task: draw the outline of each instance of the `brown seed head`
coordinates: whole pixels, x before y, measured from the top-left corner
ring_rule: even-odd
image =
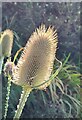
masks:
[[[53,27],[49,27],[47,30],[45,27],[45,25],[41,25],[38,30],[37,28],[34,33],[33,33],[28,41],[20,58],[17,65],[14,73],[13,74],[13,82],[18,85],[25,86],[23,85],[28,85],[34,87],[32,86],[37,86],[41,84],[47,80],[48,80],[51,74],[53,66],[53,61],[54,63],[55,56],[57,45],[57,34],[55,29],[55,32]],[[48,82],[43,85],[37,88],[39,89],[43,89],[49,85],[50,83],[50,81]]]

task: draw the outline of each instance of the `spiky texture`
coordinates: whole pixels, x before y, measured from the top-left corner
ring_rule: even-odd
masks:
[[[47,30],[45,27],[45,25],[41,25],[40,27],[35,30],[35,31],[31,36],[28,41],[20,58],[16,67],[15,71],[13,75],[13,82],[18,85],[25,86],[25,85],[29,85],[33,87],[33,86],[37,86],[41,84],[47,80],[48,80],[52,71],[54,59],[55,59],[55,56],[57,44],[57,34],[55,29],[55,32],[53,27],[49,27]],[[51,82],[48,82],[43,85],[37,88],[39,89],[43,89],[47,87],[50,83]]]
[[[6,119],[8,110],[9,103],[8,105],[9,101],[10,92],[11,84],[11,77],[9,75],[8,79],[8,83],[7,90],[6,99],[5,108],[4,119]]]
[[[12,47],[13,41],[13,32],[10,30],[8,29],[6,30],[0,34],[0,48],[1,52],[0,50],[0,56],[5,56],[3,57],[7,56],[10,56],[11,54]]]
[[[19,119],[21,115],[26,102],[29,96],[31,91],[32,91],[32,89],[28,87],[28,89],[26,88],[24,88],[21,94],[21,96],[19,100],[19,104],[17,106],[17,110],[15,111],[15,115],[13,120]]]

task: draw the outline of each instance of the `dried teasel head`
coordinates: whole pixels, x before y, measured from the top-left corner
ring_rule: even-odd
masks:
[[[25,86],[25,85],[29,86],[28,85],[32,87],[37,86],[48,80],[51,74],[53,66],[53,61],[54,63],[55,56],[57,45],[57,34],[55,29],[55,32],[53,27],[48,27],[50,28],[46,29],[45,25],[41,25],[40,27],[36,29],[34,33],[32,34],[27,43],[21,56],[15,69],[15,72],[13,74],[13,82],[18,85]],[[50,81],[48,81],[48,82],[38,87],[38,89],[45,89],[50,83]]]
[[[12,47],[13,41],[13,32],[10,30],[8,29],[4,31],[0,34],[0,56],[4,56],[5,58],[5,56],[9,57],[11,54]]]
[[[15,70],[12,68],[16,68],[13,66],[15,66],[13,62],[9,61],[7,61],[4,66],[4,72],[5,76],[9,76],[8,75],[12,76],[12,72]]]

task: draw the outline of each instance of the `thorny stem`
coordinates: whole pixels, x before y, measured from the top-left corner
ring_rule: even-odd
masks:
[[[19,103],[17,106],[17,110],[15,111],[15,115],[13,120],[18,119],[19,119],[21,115],[26,102],[28,98],[30,93],[32,90],[32,88],[23,88],[23,91],[22,91]]]
[[[12,79],[10,75],[8,73],[8,82],[7,91],[6,98],[5,109],[4,118],[5,120],[7,116],[8,106],[9,99],[10,93],[11,82],[11,78]],[[0,73],[1,75],[3,61],[4,59],[4,57],[2,57],[0,61]],[[22,48],[18,51],[17,52],[14,58],[13,63],[14,63],[20,51],[24,49]],[[11,61],[11,58],[8,60]]]
[[[8,75],[8,83],[7,90],[6,99],[5,108],[4,119],[6,119],[8,109],[8,105],[10,93],[11,81],[11,77],[12,76]]]
[[[8,82],[7,91],[6,98],[5,109],[4,118],[5,120],[7,116],[8,106],[9,99],[10,93],[11,82],[11,78],[12,79],[10,75],[8,73]],[[0,64],[0,73],[1,75],[3,61],[4,59],[4,57],[1,57]],[[20,51],[24,49],[22,48],[18,51],[17,52],[14,58],[13,63],[14,63]],[[11,61],[11,58],[8,60]]]

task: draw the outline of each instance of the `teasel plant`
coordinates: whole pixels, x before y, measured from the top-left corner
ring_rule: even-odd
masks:
[[[22,91],[21,96],[19,100],[19,104],[17,106],[17,110],[15,111],[15,115],[13,119],[19,119],[21,115],[26,102],[29,95],[33,89],[43,90],[50,85],[51,81],[56,77],[61,69],[62,65],[62,64],[56,57],[56,53],[58,40],[57,31],[53,29],[55,28],[51,26],[47,29],[43,23],[40,27],[35,30],[27,42],[22,53],[20,58],[19,59],[17,64],[14,68],[13,75],[12,73],[13,78],[12,81],[13,83],[22,87]],[[53,75],[51,75],[52,73],[53,68],[54,60],[57,60],[60,64],[60,66]]]
[[[0,33],[0,73],[1,75],[3,61],[5,57],[9,57],[11,54],[12,47],[13,43],[13,32],[10,30],[8,29]]]
[[[7,115],[8,105],[9,98],[10,92],[11,80],[11,76],[8,70],[9,69],[11,69],[11,65],[14,65],[10,63],[12,62],[10,62],[11,60],[10,55],[11,57],[11,53],[13,42],[13,32],[9,29],[6,30],[0,33],[0,74],[1,76],[3,61],[4,63],[4,58],[7,57],[9,58],[6,64],[5,63],[5,68],[8,68],[4,70],[7,70],[4,72],[8,73],[6,74],[8,78],[8,82],[7,91],[6,97],[5,110],[4,117],[5,119]]]

